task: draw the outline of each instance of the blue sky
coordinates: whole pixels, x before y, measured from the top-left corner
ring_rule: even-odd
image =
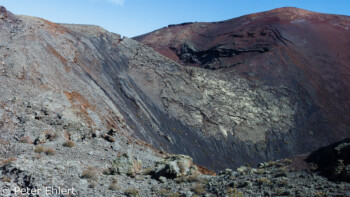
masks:
[[[296,7],[318,12],[350,15],[350,0],[253,0],[0,0],[0,5],[4,6],[10,11],[16,14],[35,16],[47,19],[54,22],[98,25],[110,31],[129,37],[143,34],[171,24],[176,24],[186,22],[208,22],[224,20],[247,14],[264,11],[280,7]]]

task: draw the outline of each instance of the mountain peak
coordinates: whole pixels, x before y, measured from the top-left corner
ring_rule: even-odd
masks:
[[[278,8],[270,10],[270,12],[280,12],[287,13],[285,12],[289,13],[288,12],[299,14],[305,14],[314,13],[314,12],[299,8],[293,7],[280,7],[282,8]]]
[[[281,7],[283,8],[278,8],[262,12],[258,13],[250,14],[246,16],[249,18],[264,18],[277,17],[283,20],[290,20],[301,19],[310,18],[310,16],[318,16],[323,14],[314,12],[299,8],[293,7]]]

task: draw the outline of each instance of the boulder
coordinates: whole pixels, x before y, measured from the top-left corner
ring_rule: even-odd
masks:
[[[161,177],[165,177],[169,179],[174,179],[178,177],[197,175],[201,174],[199,171],[197,166],[193,164],[193,159],[190,157],[186,155],[173,155],[166,157],[164,160],[156,162],[156,164],[154,168],[150,173],[153,177],[154,178],[158,179]]]
[[[121,155],[118,155],[117,159],[113,161],[111,170],[119,174],[125,174],[129,176],[134,176],[141,171],[142,167],[142,162],[139,160],[138,160],[126,153],[125,153]]]

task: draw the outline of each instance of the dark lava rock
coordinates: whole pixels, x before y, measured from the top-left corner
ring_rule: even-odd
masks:
[[[350,182],[350,138],[349,138],[337,143],[320,149],[312,153],[306,160],[308,162],[316,165],[315,170],[320,172],[331,180],[336,181],[343,181]]]

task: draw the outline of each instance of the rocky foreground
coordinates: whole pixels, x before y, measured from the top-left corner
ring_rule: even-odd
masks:
[[[21,193],[25,196],[68,196],[107,196],[184,196],[188,197],[195,196],[348,196],[350,192],[350,163],[349,156],[350,140],[340,143],[335,146],[325,148],[320,150],[323,155],[315,159],[316,152],[307,158],[306,155],[293,158],[262,163],[255,168],[250,166],[241,166],[235,170],[227,169],[216,175],[212,172],[194,164],[189,156],[181,155],[153,155],[140,145],[128,145],[124,147],[117,146],[116,142],[109,142],[98,136],[93,137],[90,141],[76,144],[71,141],[65,141],[63,137],[52,138],[43,145],[35,145],[27,141],[16,145],[20,155],[1,160],[0,175],[1,179],[0,186],[3,190],[2,196],[17,196]],[[326,169],[329,174],[325,174],[321,161],[330,162]],[[11,192],[7,195],[7,187]],[[124,149],[130,152],[122,153]],[[125,137],[121,141],[128,141]],[[329,154],[324,154],[326,149]],[[325,177],[320,175],[326,175],[330,180]]]

